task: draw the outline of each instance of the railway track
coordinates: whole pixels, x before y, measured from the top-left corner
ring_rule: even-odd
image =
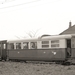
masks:
[[[51,62],[39,61],[26,61],[26,63],[38,64],[57,64],[55,62]]]
[[[51,62],[39,61],[18,61],[12,60],[8,61],[10,60],[5,61],[4,60],[0,61],[1,62],[16,62],[25,63],[30,64],[28,63],[35,64],[57,64],[55,62]]]
[[[8,61],[3,60],[1,61],[0,62],[16,62],[29,64],[50,64],[48,65],[53,64],[66,65],[72,65],[70,63],[58,62],[53,62],[41,61],[24,61],[20,60],[22,61],[12,60],[6,60]]]

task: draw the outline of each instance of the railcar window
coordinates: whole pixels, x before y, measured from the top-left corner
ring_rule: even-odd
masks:
[[[52,43],[59,43],[59,40],[54,40],[52,41],[50,42]]]
[[[42,48],[49,48],[49,41],[42,41]]]
[[[28,42],[23,42],[23,49],[28,49]]]
[[[52,44],[51,47],[59,47],[59,44]]]
[[[37,42],[32,42],[30,43],[31,49],[36,49],[37,47]]]
[[[42,45],[42,48],[49,48],[49,45]]]
[[[59,40],[52,40],[51,43],[51,47],[54,48],[59,47]]]
[[[14,49],[14,43],[8,43],[8,49]]]
[[[49,41],[42,41],[42,44],[49,44]]]
[[[1,45],[0,43],[0,47],[1,49]]]
[[[16,43],[16,49],[21,49],[21,43]]]
[[[3,44],[3,49],[6,49],[6,44]]]

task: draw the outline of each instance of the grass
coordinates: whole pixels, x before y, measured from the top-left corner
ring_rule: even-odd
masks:
[[[0,65],[0,75],[75,75],[75,65],[65,66],[57,64],[41,64],[37,63],[39,64],[32,63],[18,62],[9,62],[11,61],[5,62],[6,61],[2,62],[1,60]]]

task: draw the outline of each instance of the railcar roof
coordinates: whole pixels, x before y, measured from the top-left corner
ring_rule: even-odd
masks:
[[[43,40],[47,40],[50,39],[50,40],[54,39],[52,40],[57,39],[67,39],[72,37],[72,35],[68,34],[70,35],[58,35],[48,36],[35,38],[28,38],[16,40],[9,40],[6,42],[21,42],[26,41],[24,42],[28,41],[27,42],[31,41],[35,42],[33,41]]]
[[[27,42],[32,41],[36,41],[38,39],[36,38],[24,38],[26,39],[21,39],[13,40],[9,40],[6,42],[18,42],[29,41]]]
[[[42,37],[42,39],[64,39],[71,38],[73,36],[71,35],[54,35],[52,36]]]

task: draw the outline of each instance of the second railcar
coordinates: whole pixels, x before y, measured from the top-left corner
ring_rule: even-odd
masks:
[[[50,36],[39,38],[28,39],[20,40],[8,41],[7,44],[7,48],[8,46],[7,51],[7,55],[8,59],[12,59],[11,60],[13,59],[18,60],[33,61],[31,60],[35,61],[33,60],[37,61],[41,60],[42,61],[66,61],[68,57],[72,57],[68,54],[67,48],[70,47],[71,50],[71,37],[73,36],[69,35],[59,35],[57,36]]]

